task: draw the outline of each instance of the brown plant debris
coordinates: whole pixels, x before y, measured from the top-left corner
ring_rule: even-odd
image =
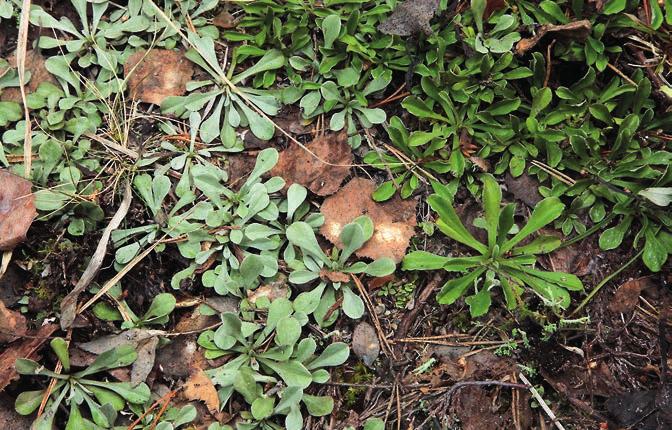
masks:
[[[402,260],[411,237],[413,236],[416,223],[416,200],[403,200],[397,196],[384,203],[376,203],[370,198],[377,185],[373,181],[362,178],[354,178],[337,193],[325,200],[321,208],[321,212],[325,218],[325,222],[319,232],[337,247],[342,247],[339,237],[343,227],[359,216],[366,215],[370,217],[374,225],[374,232],[372,238],[361,248],[355,253],[361,257],[367,257],[373,259],[388,257],[398,262]]]
[[[194,369],[191,375],[184,385],[184,389],[183,393],[185,398],[189,400],[199,400],[204,402],[211,414],[216,415],[218,414],[219,406],[219,399],[217,391],[211,380],[202,369]]]
[[[26,51],[25,66],[25,70],[30,73],[30,79],[25,88],[26,94],[35,92],[40,83],[45,82],[49,82],[54,84],[58,84],[57,80],[49,73],[45,66],[45,59],[38,51],[32,50]],[[19,87],[12,87],[1,90],[0,100],[5,101],[10,101],[22,103],[21,93]],[[17,68],[16,53],[6,58],[11,68]],[[4,72],[0,69],[0,75]]]
[[[279,160],[271,172],[272,175],[284,177],[287,188],[294,183],[301,184],[319,196],[328,196],[338,191],[343,181],[349,173],[353,158],[351,149],[347,142],[347,135],[343,133],[321,135],[306,145],[307,150],[295,144],[291,144],[288,148],[280,153]]]
[[[538,202],[542,200],[542,197],[538,190],[539,186],[539,182],[537,180],[525,173],[517,177],[513,177],[511,174],[507,173],[504,181],[509,192],[513,194],[515,198],[521,201],[530,207],[534,207]]]
[[[641,292],[650,284],[650,277],[640,277],[642,278],[632,279],[624,283],[619,287],[609,303],[608,308],[612,313],[628,313],[634,310],[638,303]]]
[[[354,329],[352,340],[352,347],[353,351],[367,366],[371,366],[378,356],[380,352],[380,343],[376,332],[373,326],[365,322],[360,322]]]
[[[33,220],[37,214],[34,202],[34,196],[31,192],[32,183],[31,182],[11,173],[6,170],[0,170],[0,250],[10,250],[23,241],[30,226]]]
[[[186,92],[186,83],[190,80],[193,73],[193,66],[180,52],[171,50],[155,49],[148,52],[144,50],[135,53],[131,55],[124,66],[124,73],[128,80],[128,86],[131,98],[140,100],[144,102],[160,105],[167,96],[180,96]]]
[[[11,342],[26,334],[27,330],[26,322],[26,318],[18,312],[8,309],[2,301],[0,301],[0,343]]]
[[[0,392],[13,380],[18,378],[18,374],[14,366],[17,359],[22,358],[37,359],[37,352],[45,341],[47,341],[59,326],[55,324],[48,324],[41,327],[33,336],[23,339],[21,343],[12,345],[4,349],[0,356]]]
[[[530,38],[525,38],[519,41],[516,46],[516,53],[519,55],[523,55],[532,49],[548,34],[567,39],[584,40],[591,34],[592,26],[589,20],[582,20],[560,25],[556,25],[550,24],[541,26],[536,32],[536,35]]]
[[[408,0],[398,4],[390,16],[378,26],[378,30],[386,34],[402,36],[410,36],[422,32],[428,35],[432,33],[430,22],[438,10],[439,0],[422,0],[412,1]]]
[[[255,289],[246,291],[249,303],[255,304],[260,298],[267,298],[271,302],[279,298],[287,298],[289,295],[289,290],[286,277],[282,276],[278,280],[270,282]]]
[[[237,27],[238,21],[235,16],[231,14],[228,10],[225,9],[212,19],[213,24],[218,27],[225,29],[231,29]]]

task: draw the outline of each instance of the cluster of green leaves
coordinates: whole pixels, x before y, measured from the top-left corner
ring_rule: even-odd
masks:
[[[284,2],[271,0],[240,4],[245,13],[235,30],[224,32],[223,37],[232,42],[247,42],[240,50],[263,53],[270,49],[278,49],[285,53],[288,59],[284,71],[291,85],[280,90],[279,96],[284,103],[290,104],[298,101],[306,120],[325,114],[331,114],[329,126],[331,130],[336,131],[347,128],[350,144],[356,148],[361,144],[361,137],[357,131],[358,127],[369,128],[386,120],[386,115],[382,109],[370,107],[371,103],[391,82],[392,70],[402,70],[410,63],[405,44],[399,39],[381,33],[375,28],[392,8],[383,1],[368,2],[360,1],[329,1],[320,6],[295,0]]]
[[[220,402],[226,403],[235,391],[251,406],[250,412],[242,414],[248,424],[238,424],[239,429],[260,428],[298,430],[303,426],[301,407],[302,403],[311,416],[329,415],[333,409],[333,399],[328,396],[315,396],[304,392],[311,384],[328,382],[330,374],[325,368],[343,364],[349,356],[349,347],[343,343],[337,342],[329,344],[320,354],[316,354],[317,342],[311,337],[302,336],[303,327],[308,323],[308,316],[296,303],[284,298],[277,298],[266,308],[249,308],[238,314],[230,312],[221,314],[222,323],[216,331],[209,330],[199,335],[198,344],[205,349],[206,358],[216,358],[226,356],[230,358],[225,365],[207,372],[219,389]],[[283,428],[269,420],[276,415],[285,416]],[[258,319],[261,314],[266,316],[261,324]]]
[[[670,241],[672,222],[666,212],[672,193],[668,166],[672,152],[666,135],[672,127],[672,115],[659,112],[653,97],[651,82],[640,69],[627,80],[606,70],[610,58],[622,52],[617,33],[631,27],[656,37],[635,18],[624,13],[636,5],[624,2],[607,2],[601,14],[587,15],[592,25],[585,41],[571,38],[557,40],[551,51],[552,58],[571,64],[584,63],[566,77],[562,71],[551,70],[541,51],[517,57],[512,54],[513,45],[521,36],[515,31],[523,26],[568,24],[572,21],[562,4],[549,1],[519,3],[516,9],[503,8],[484,19],[485,1],[471,2],[471,8],[456,16],[448,23],[437,20],[433,34],[427,37],[423,61],[414,68],[421,82],[402,103],[403,107],[420,121],[410,134],[399,119],[392,118],[386,128],[395,151],[374,150],[365,156],[364,161],[377,168],[390,171],[395,177],[379,186],[373,198],[380,201],[391,198],[397,191],[406,199],[420,187],[423,176],[451,173],[456,177],[447,185],[452,194],[463,184],[475,195],[479,194],[479,183],[461,145],[473,144],[477,151],[474,155],[485,160],[477,169],[492,167],[494,175],[509,173],[515,178],[527,173],[537,177],[541,183],[539,190],[543,197],[567,197],[571,202],[554,224],[566,234],[584,235],[608,227],[601,235],[600,246],[605,250],[615,249],[628,239],[643,252],[643,261],[651,271],[659,271],[671,252]],[[565,5],[577,20],[585,15],[583,3],[576,2]],[[560,82],[559,86],[548,86],[549,76]],[[656,12],[655,27],[661,25],[661,16]]]
[[[31,428],[38,430],[49,430],[53,428],[55,418],[63,402],[70,406],[66,430],[97,428],[111,428],[115,421],[119,412],[125,409],[127,403],[141,405],[150,399],[150,389],[144,382],[134,386],[127,382],[113,382],[91,379],[90,376],[106,370],[127,366],[137,360],[137,352],[130,346],[117,347],[98,356],[92,364],[83,370],[71,373],[70,360],[67,342],[61,338],[54,338],[50,344],[54,352],[62,363],[64,372],[60,373],[48,370],[36,362],[28,359],[17,359],[16,368],[21,375],[37,375],[53,378],[57,381],[48,399],[44,413],[37,418]],[[46,389],[22,392],[16,399],[15,408],[22,415],[32,414],[40,405],[46,393]],[[89,411],[92,421],[84,417],[80,409],[84,404]]]
[[[363,300],[351,290],[351,275],[362,273],[370,276],[379,277],[389,275],[395,271],[396,265],[391,258],[380,258],[368,264],[362,261],[350,262],[349,258],[372,237],[374,229],[373,223],[368,216],[361,216],[343,227],[339,237],[344,249],[333,248],[330,255],[325,254],[319,245],[311,226],[304,222],[295,222],[287,228],[287,238],[292,246],[290,252],[285,254],[285,261],[292,270],[288,279],[292,284],[302,285],[320,281],[312,290],[302,292],[296,297],[294,304],[297,309],[306,314],[312,314],[319,326],[328,326],[334,323],[339,315],[336,306],[338,290],[342,295],[342,310],[349,318],[358,319],[363,315],[365,308]],[[301,251],[300,257],[296,255],[293,246]]]
[[[485,174],[483,178],[483,201],[484,217],[475,220],[474,225],[487,231],[488,243],[484,244],[478,241],[462,223],[451,204],[450,195],[444,188],[437,188],[437,192],[428,198],[429,205],[438,213],[437,227],[446,236],[475,250],[481,255],[465,257],[442,256],[423,251],[414,251],[404,257],[403,270],[441,270],[467,273],[446,282],[437,296],[438,303],[452,304],[473,287],[475,293],[466,298],[472,317],[481,316],[488,312],[492,302],[492,289],[501,287],[508,310],[525,305],[521,297],[525,287],[530,288],[546,305],[566,309],[570,303],[569,291],[583,291],[583,284],[575,275],[558,272],[548,272],[534,268],[538,255],[547,253],[559,247],[561,242],[557,236],[541,235],[526,243],[520,243],[560,216],[565,206],[555,197],[549,197],[538,203],[524,226],[519,228],[515,224],[515,203],[501,207],[501,190],[493,176]]]

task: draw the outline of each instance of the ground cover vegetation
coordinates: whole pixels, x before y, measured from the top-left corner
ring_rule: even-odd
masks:
[[[0,0],[0,345],[0,421],[32,429],[231,429],[538,428],[669,428],[672,424],[668,360],[672,270],[672,87],[669,83],[672,2],[652,0],[468,0],[262,0],[221,2],[217,0],[68,0],[64,2]]]

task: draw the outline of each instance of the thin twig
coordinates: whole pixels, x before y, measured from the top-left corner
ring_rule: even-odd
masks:
[[[25,88],[25,66],[27,51],[27,45],[29,21],[31,5],[31,0],[23,0],[19,24],[16,57],[20,92],[24,110],[25,124],[23,152],[24,158],[24,174],[25,178],[29,179],[31,174],[32,162],[32,144],[31,123]]]
[[[52,377],[48,386],[44,394],[38,410],[37,416],[39,417],[43,412],[52,393],[55,386],[58,381],[57,378]],[[59,359],[54,370],[55,374],[60,374],[63,368],[63,365],[60,359]],[[67,333],[66,338],[66,345],[69,346],[72,335],[72,329],[70,328]]]
[[[543,86],[544,88],[548,87],[548,85],[550,80],[552,68],[552,62],[551,51],[556,41],[555,39],[547,46],[546,61],[546,70],[544,82]]]
[[[599,292],[602,287],[636,261],[637,261],[642,254],[644,250],[642,249],[633,257],[615,271],[606,277],[598,284],[591,291],[588,295],[579,305],[576,309],[569,314],[570,318],[577,313],[590,302],[595,295]]]
[[[127,430],[132,430],[149,414],[165,399],[169,400],[176,395],[178,390],[174,390],[167,393],[163,396],[155,401],[148,409],[133,422],[127,427]]]
[[[566,430],[563,426],[559,421],[553,412],[538,392],[525,376],[521,373],[519,373],[519,377],[527,386],[532,395],[541,407],[551,420],[558,430]]]
[[[383,350],[388,354],[394,359],[395,357],[394,353],[386,337],[383,332],[378,318],[369,296],[358,277],[351,273],[351,278],[352,278],[360,293],[369,312],[379,337],[380,341],[383,346]]]
[[[630,78],[613,65],[611,63],[607,63],[607,67],[608,67],[622,78],[627,82],[633,86],[637,86],[637,83],[635,82]]]
[[[105,257],[112,231],[118,228],[128,212],[132,199],[132,192],[130,182],[125,184],[124,196],[117,211],[103,232],[102,236],[94,253],[87,267],[74,288],[61,302],[61,326],[64,330],[71,326],[74,321],[76,314],[76,307],[78,298],[81,292],[85,290],[98,273]]]

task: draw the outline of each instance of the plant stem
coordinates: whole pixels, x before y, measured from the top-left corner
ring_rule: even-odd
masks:
[[[633,263],[638,260],[643,253],[643,248],[634,256],[622,266],[611,274],[606,277],[598,284],[594,288],[575,310],[569,315],[570,317],[574,315],[587,305],[603,286],[607,284],[611,280],[627,268]]]

